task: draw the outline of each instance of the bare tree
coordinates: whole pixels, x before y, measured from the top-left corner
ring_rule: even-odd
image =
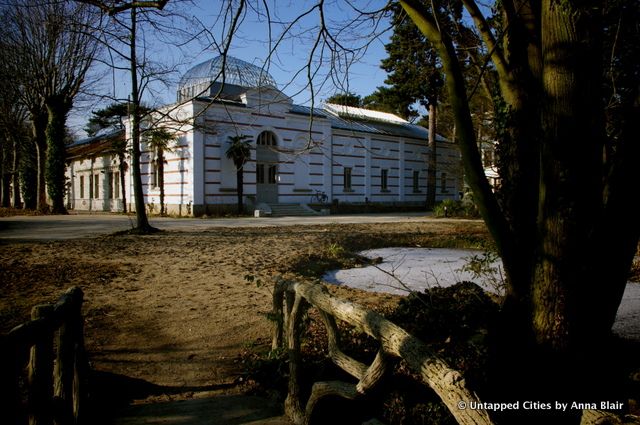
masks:
[[[20,100],[20,94],[19,87],[13,83],[14,79],[13,71],[7,61],[0,59],[0,126],[1,170],[1,199],[0,206],[18,208],[20,204],[20,193],[19,174],[20,154],[26,144],[30,142],[26,134],[28,111]],[[8,46],[4,46],[4,41],[0,41],[0,56],[8,51]]]
[[[153,31],[156,37],[170,32],[179,37],[188,36],[189,32],[163,23],[173,16],[178,16],[175,10],[164,9],[169,1],[122,1],[76,0],[81,3],[89,4],[98,8],[111,19],[107,30],[100,33],[100,38],[107,51],[106,64],[115,70],[128,72],[131,90],[127,100],[114,98],[111,101],[124,102],[129,106],[128,116],[131,140],[131,168],[133,187],[134,203],[137,221],[134,231],[140,233],[146,233],[158,231],[150,225],[145,207],[145,201],[140,166],[141,150],[140,146],[143,134],[150,131],[150,138],[156,129],[158,121],[172,121],[168,113],[154,110],[142,105],[142,99],[154,81],[166,82],[166,78],[174,71],[171,67],[151,60],[146,49],[145,30]]]
[[[50,2],[44,3],[31,0],[12,0],[6,11],[5,42],[11,46],[11,59],[15,80],[21,88],[22,100],[30,112],[38,158],[38,196],[37,209],[47,210],[45,186],[52,201],[52,210],[56,213],[64,213],[65,175],[65,144],[67,115],[72,108],[74,99],[85,81],[85,77],[97,50],[98,45],[89,30],[100,26],[99,15],[91,11],[89,7],[69,1]]]

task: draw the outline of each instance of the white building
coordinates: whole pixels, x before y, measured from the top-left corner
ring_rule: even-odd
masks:
[[[280,204],[318,204],[314,196],[318,191],[327,194],[328,203],[418,205],[425,203],[428,154],[426,129],[411,124],[392,114],[332,104],[313,109],[293,104],[292,100],[279,90],[273,78],[258,67],[231,57],[226,57],[226,69],[222,73],[222,58],[218,57],[193,67],[182,77],[178,90],[178,103],[164,107],[156,126],[164,127],[175,134],[175,147],[165,154],[165,200],[169,213],[195,216],[234,208],[237,202],[235,165],[225,154],[231,136],[248,135],[251,142],[251,159],[244,167],[244,200],[248,209],[270,210]],[[70,185],[68,206],[74,210],[118,211],[122,208],[119,160],[103,136],[79,142],[70,147],[68,174]],[[462,181],[459,151],[455,145],[439,137],[437,149],[437,199],[458,199]],[[154,165],[155,154],[142,142],[141,171],[146,203],[151,208],[158,210],[160,190],[157,186],[157,171]],[[130,169],[125,170],[125,195],[128,205],[133,205]],[[126,133],[110,134],[107,138],[129,137],[128,128]]]

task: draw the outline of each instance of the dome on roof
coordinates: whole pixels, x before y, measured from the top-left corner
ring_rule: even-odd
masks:
[[[275,81],[270,74],[260,67],[230,56],[219,56],[196,65],[188,70],[182,77],[178,86],[178,91],[181,92],[186,88],[201,86],[205,84],[209,85],[214,82],[229,84],[246,88],[254,88],[268,86],[278,87]],[[222,71],[224,65],[224,74]]]

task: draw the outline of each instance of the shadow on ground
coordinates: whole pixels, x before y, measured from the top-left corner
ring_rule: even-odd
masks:
[[[98,425],[176,424],[185,425],[289,425],[290,423],[282,414],[282,407],[263,397],[238,394],[226,394],[234,385],[230,384],[194,387],[182,387],[160,386],[144,380],[111,373],[94,371],[91,380],[90,413],[91,418],[90,423]]]

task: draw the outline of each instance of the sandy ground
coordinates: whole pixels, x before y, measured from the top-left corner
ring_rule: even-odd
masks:
[[[233,385],[240,379],[242,371],[236,357],[244,347],[269,344],[271,326],[265,315],[271,308],[271,279],[276,275],[288,272],[302,260],[334,243],[359,247],[381,246],[390,241],[414,246],[427,243],[437,233],[463,235],[483,239],[484,231],[481,223],[427,223],[295,226],[262,228],[221,228],[195,232],[165,232],[150,236],[117,236],[39,243],[16,243],[0,245],[0,280],[2,287],[0,298],[0,322],[3,333],[27,318],[32,305],[55,300],[68,286],[79,285],[85,290],[86,343],[93,367],[97,370],[166,387],[179,387],[202,391]],[[348,296],[371,302],[385,296],[341,289]],[[249,274],[265,283],[259,287],[245,278]]]

